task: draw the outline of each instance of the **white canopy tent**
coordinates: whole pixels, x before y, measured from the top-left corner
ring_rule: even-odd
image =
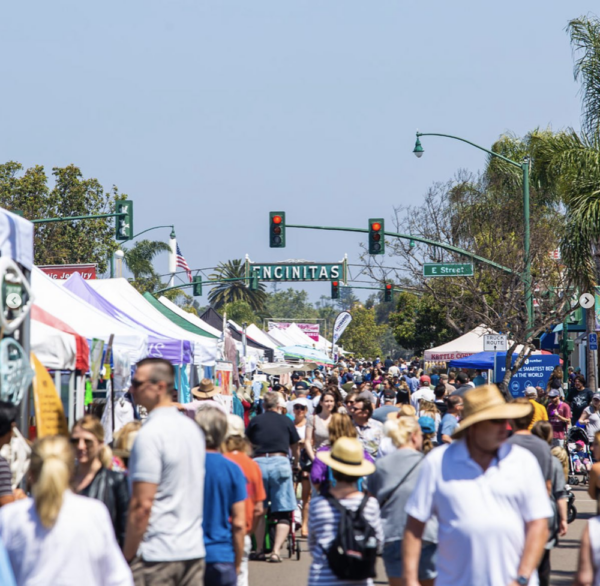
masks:
[[[297,344],[293,337],[287,333],[287,331],[283,329],[274,328],[269,331],[267,335],[280,347],[297,345]]]
[[[316,347],[317,342],[311,338],[299,328],[297,324],[293,323],[284,331],[295,340],[295,344],[300,345],[312,347]]]
[[[129,366],[147,355],[147,335],[127,326],[94,308],[72,293],[61,286],[35,266],[32,272],[32,287],[36,297],[36,304],[46,311],[54,315],[89,340],[96,338],[108,343],[110,336],[114,335],[113,347],[116,354],[128,358]]]
[[[424,361],[445,362],[467,357],[480,352],[484,351],[484,335],[498,333],[482,324],[472,330],[452,341],[435,348],[425,350],[424,355]]]
[[[28,270],[31,270],[33,263],[33,242],[34,226],[31,222],[7,210],[0,208],[0,256],[4,256],[12,259],[20,264]]]
[[[221,332],[197,316],[182,309],[165,297],[162,296],[157,299],[160,303],[175,313],[195,326],[210,334],[220,338],[222,334]]]
[[[32,319],[31,322],[31,335],[30,339],[31,349],[40,361],[47,369],[54,370],[67,370],[74,371],[76,367],[76,362],[77,352],[75,336],[59,330],[42,322]]]
[[[180,340],[188,340],[194,343],[194,363],[198,365],[213,366],[216,361],[218,340],[211,338],[205,338],[185,330],[170,320],[154,307],[124,278],[104,279],[86,281],[89,285],[112,304],[137,321],[146,325],[151,329],[168,337]]]
[[[261,330],[254,324],[250,324],[246,329],[247,335],[257,342],[271,349],[276,350],[279,346],[266,333]]]

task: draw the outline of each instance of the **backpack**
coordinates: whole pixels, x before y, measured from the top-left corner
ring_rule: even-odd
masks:
[[[363,512],[369,497],[365,495],[358,509],[354,512],[347,509],[331,494],[327,494],[325,498],[340,514],[339,522],[335,538],[325,553],[331,570],[338,578],[346,580],[363,580],[376,577],[375,567],[377,551],[377,542],[375,530],[365,518]]]

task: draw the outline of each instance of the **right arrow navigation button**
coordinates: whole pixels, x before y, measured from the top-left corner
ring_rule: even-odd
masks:
[[[594,306],[595,302],[595,300],[594,296],[590,293],[585,293],[580,296],[579,300],[580,304],[583,308],[588,309]]]

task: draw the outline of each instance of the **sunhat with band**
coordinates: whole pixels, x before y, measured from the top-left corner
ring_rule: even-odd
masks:
[[[457,438],[462,437],[466,429],[472,425],[483,421],[494,420],[516,419],[527,416],[533,408],[532,404],[508,403],[507,404],[496,385],[483,385],[465,393],[463,397],[463,417],[455,431],[453,432],[452,437]]]
[[[201,380],[199,386],[192,388],[191,393],[196,397],[200,399],[209,399],[215,395],[219,394],[219,389],[214,386],[213,382],[209,379],[206,378]]]
[[[361,477],[375,473],[375,465],[364,458],[364,449],[360,441],[354,438],[340,437],[334,444],[330,452],[319,452],[315,455],[323,462],[333,470],[349,476]]]

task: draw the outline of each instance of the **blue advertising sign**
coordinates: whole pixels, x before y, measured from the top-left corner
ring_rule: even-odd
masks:
[[[596,333],[590,333],[588,336],[590,350],[598,350],[598,338]]]
[[[509,382],[509,391],[513,397],[523,397],[525,388],[529,386],[535,387],[540,386],[545,388],[551,374],[556,366],[560,365],[560,359],[558,355],[552,354],[546,355],[533,355],[528,358],[520,369],[513,376]],[[506,354],[502,353],[495,356],[495,368],[494,372],[495,376],[494,380],[498,383],[502,381],[506,370],[505,366]],[[516,359],[513,355],[513,364]]]

